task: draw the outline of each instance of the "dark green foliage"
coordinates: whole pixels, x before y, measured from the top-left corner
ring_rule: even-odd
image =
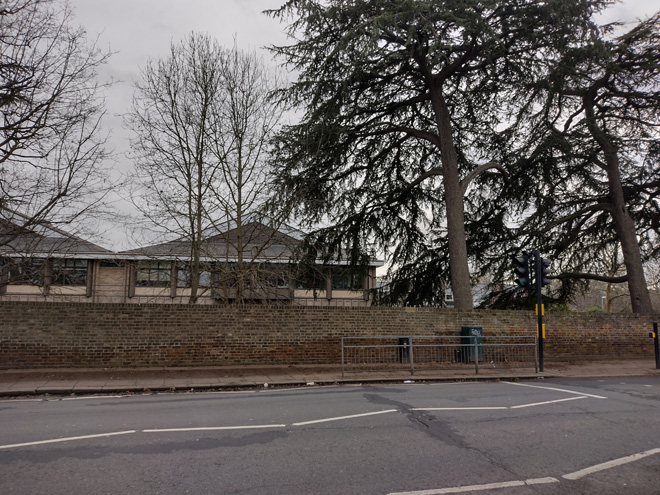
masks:
[[[500,163],[507,164],[508,141],[497,134],[498,127],[518,110],[511,106],[512,89],[529,79],[538,64],[538,57],[559,51],[578,40],[590,27],[590,15],[608,2],[592,0],[578,2],[513,0],[363,0],[341,1],[292,0],[270,14],[290,21],[291,45],[272,48],[299,77],[280,97],[303,112],[300,123],[286,127],[278,138],[276,158],[279,202],[284,202],[294,216],[311,226],[321,223],[333,226],[320,232],[313,242],[322,252],[351,254],[376,249],[387,252],[396,268],[393,284],[395,294],[413,291],[404,298],[408,302],[438,302],[438,287],[450,280],[458,307],[471,307],[469,260],[476,267],[490,266],[496,243],[508,238],[504,205],[499,199],[503,182]],[[430,241],[433,232],[443,232],[441,244]]]
[[[556,262],[555,269],[562,284],[556,295],[559,300],[568,300],[587,285],[575,282],[596,279],[613,282],[627,282],[632,296],[643,300],[647,285],[643,279],[642,261],[658,257],[660,171],[657,160],[660,140],[660,16],[656,15],[616,38],[610,25],[596,30],[578,44],[568,47],[561,57],[546,59],[539,65],[538,80],[522,85],[516,98],[526,102],[513,125],[502,136],[508,140],[510,149],[517,149],[518,159],[510,163],[511,180],[506,191],[506,201],[521,218],[516,233],[518,245],[539,247]],[[625,266],[621,274],[611,269],[608,253],[622,249]],[[650,303],[641,302],[636,309],[649,311]]]

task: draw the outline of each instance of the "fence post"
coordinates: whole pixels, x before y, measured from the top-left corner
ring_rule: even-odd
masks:
[[[342,369],[342,378],[344,378],[344,338],[342,335],[341,340],[341,351]]]
[[[476,374],[479,374],[478,355],[478,340],[476,336],[472,336],[472,338],[474,349],[473,348],[475,365]]]
[[[535,368],[535,373],[538,373],[539,371],[538,349],[538,337],[534,337],[534,348]]]
[[[409,355],[411,370],[411,375],[414,375],[414,360],[413,355],[414,357],[413,346],[413,340],[414,340],[413,336],[410,336],[409,339],[410,348],[409,351]]]

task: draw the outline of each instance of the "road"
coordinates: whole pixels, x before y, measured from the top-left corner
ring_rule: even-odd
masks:
[[[456,493],[495,495],[562,494],[660,494],[660,379],[655,377],[598,380],[549,380],[439,384],[408,384],[260,390],[229,393],[168,394],[97,397],[50,397],[25,400],[9,399],[0,401],[0,485],[3,494],[265,494],[391,494],[424,495]]]

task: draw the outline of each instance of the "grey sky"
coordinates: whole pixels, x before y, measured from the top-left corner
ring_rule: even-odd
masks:
[[[205,32],[215,37],[222,45],[231,46],[235,36],[240,48],[261,50],[264,46],[286,42],[282,24],[262,14],[262,10],[279,7],[285,0],[69,0],[75,11],[75,20],[86,29],[90,38],[99,35],[99,46],[116,52],[102,71],[100,75],[103,80],[112,79],[117,82],[107,91],[107,116],[104,122],[105,128],[111,132],[111,145],[115,152],[115,161],[107,165],[122,171],[129,171],[132,165],[125,154],[128,149],[130,134],[122,128],[122,116],[130,106],[133,90],[133,82],[139,78],[139,68],[144,66],[148,58],[156,58],[166,55],[172,41],[178,42],[192,31]],[[614,20],[628,22],[645,17],[660,9],[660,0],[626,0],[609,9],[604,21],[609,22]],[[100,242],[108,247],[116,249],[130,248],[121,232],[121,228],[113,228],[113,234]],[[118,201],[117,205],[121,211],[128,212],[133,210],[128,201]],[[265,58],[270,61],[270,55],[263,50]]]

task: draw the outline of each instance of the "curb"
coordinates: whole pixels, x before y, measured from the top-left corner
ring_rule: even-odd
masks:
[[[21,389],[0,391],[0,397],[38,396],[45,395],[72,395],[119,394],[178,392],[197,392],[248,389],[267,390],[261,383],[251,382],[253,383],[230,383],[202,385],[150,386],[133,386],[119,387],[115,386],[89,387],[41,387],[33,389]],[[455,383],[466,382],[488,382],[544,379],[554,375],[536,374],[534,375],[472,376],[435,377],[377,378],[345,379],[310,381],[301,380],[268,382],[268,388],[296,387],[301,388],[312,386],[316,387],[350,385],[391,384]]]

